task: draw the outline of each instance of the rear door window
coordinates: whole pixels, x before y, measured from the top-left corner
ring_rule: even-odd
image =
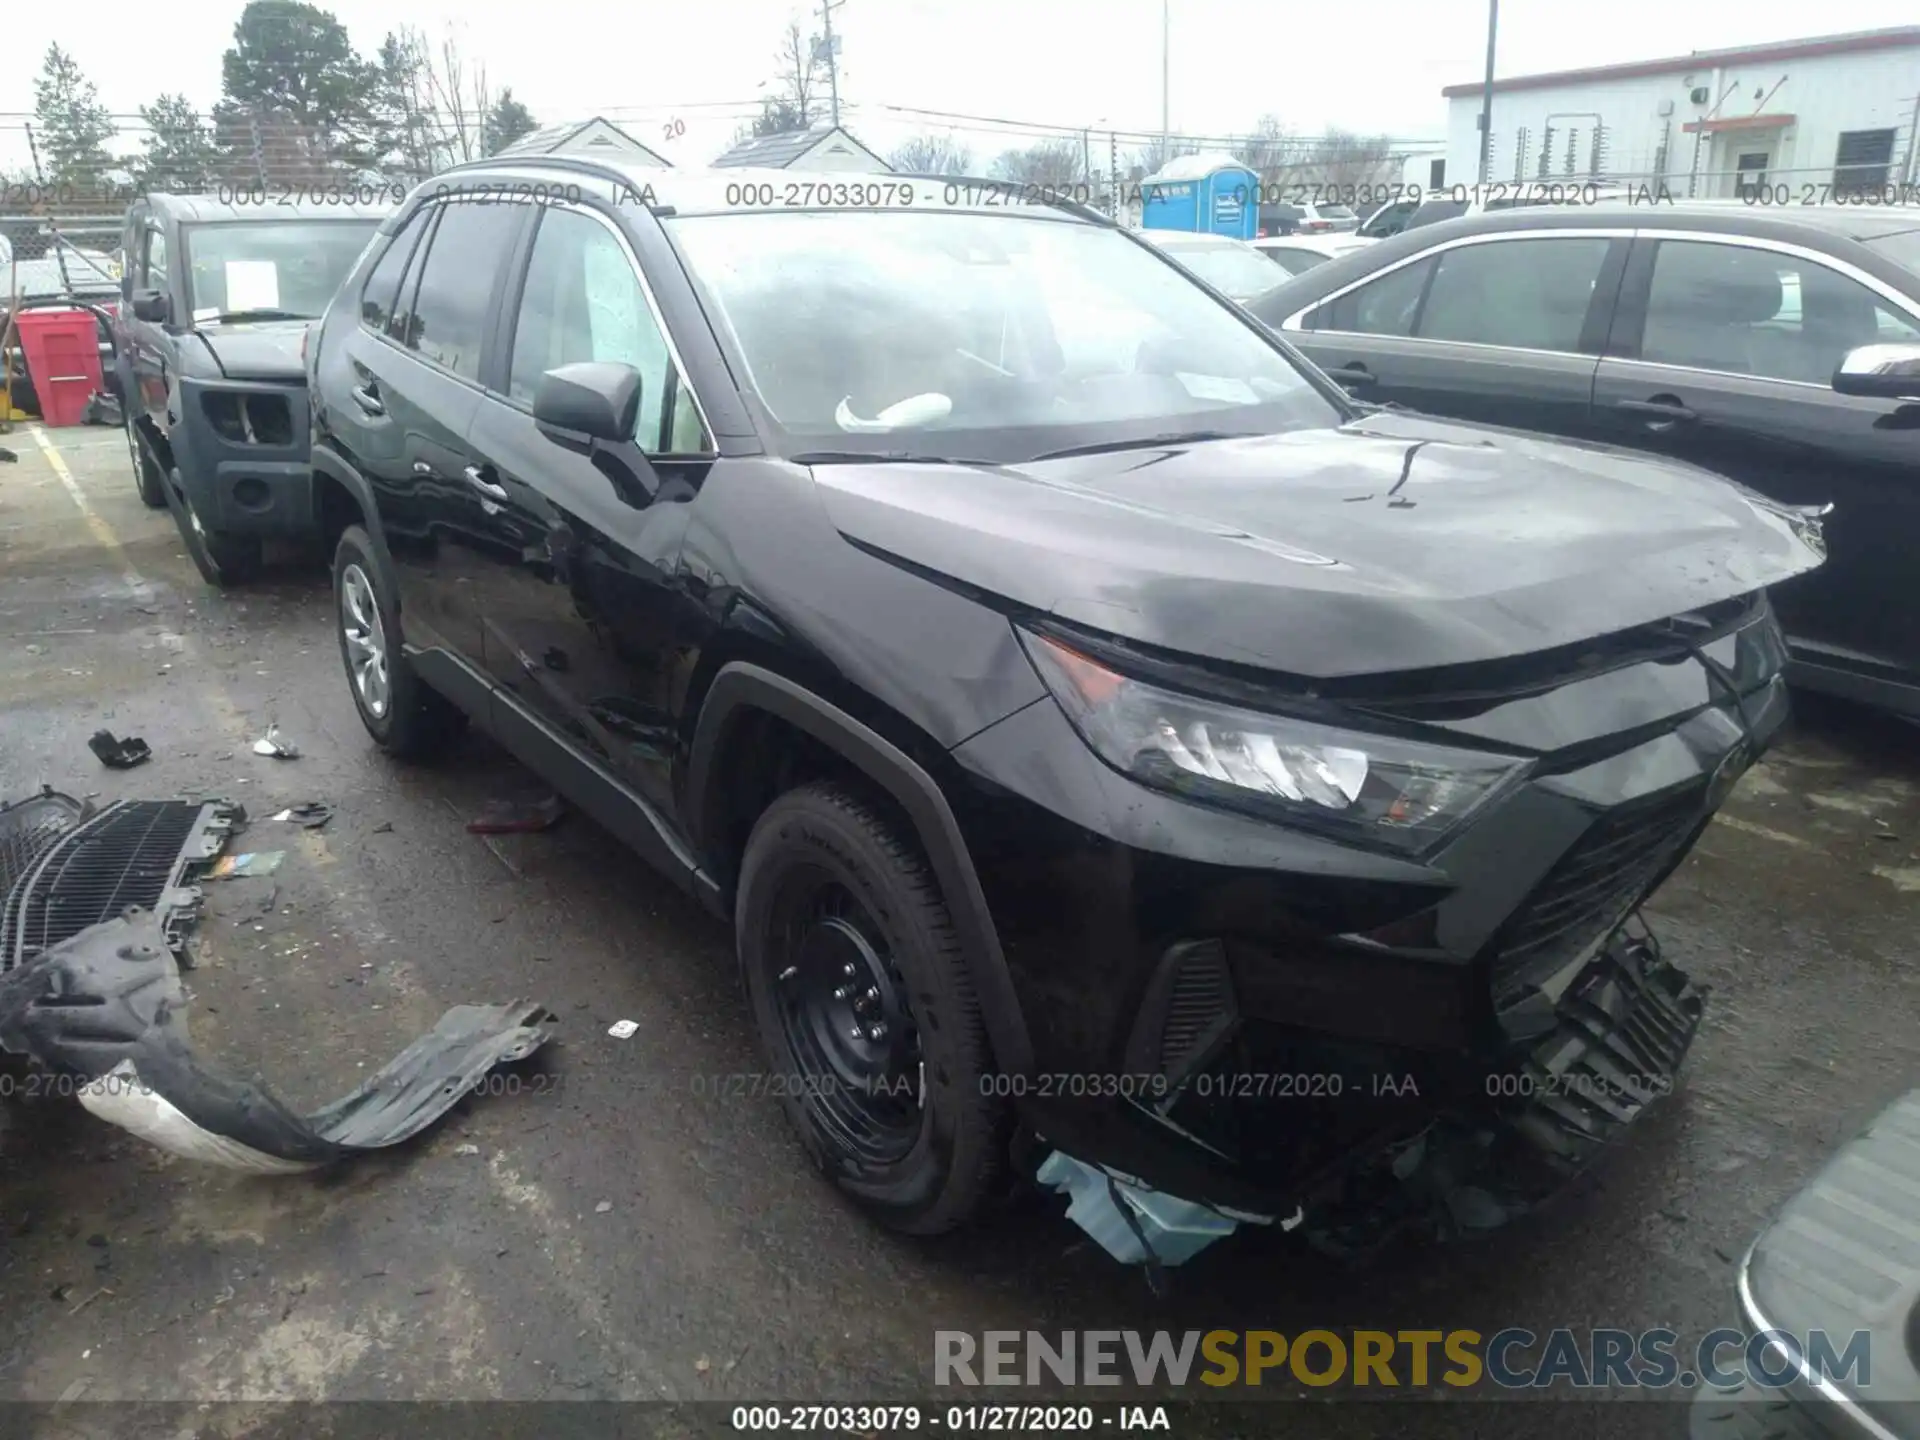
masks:
[[[1602,237],[1510,239],[1457,247],[1443,253],[1418,321],[1418,338],[1577,354],[1584,324],[1611,242]]]
[[[1706,241],[1662,241],[1656,253],[1639,356],[1645,361],[1746,376],[1827,385],[1844,355],[1856,347],[1878,343],[1920,343],[1920,322],[1862,284],[1814,260],[1753,247]]]
[[[440,220],[430,240],[404,342],[427,359],[461,377],[478,381],[483,341],[499,290],[502,268],[528,209],[515,203],[445,202]]]

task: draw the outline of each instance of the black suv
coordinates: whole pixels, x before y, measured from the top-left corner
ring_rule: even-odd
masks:
[[[124,220],[122,298],[116,323],[115,360],[135,478],[146,505],[171,508],[191,559],[209,584],[227,586],[247,579],[258,566],[263,536],[305,537],[313,514],[307,459],[307,405],[300,351],[310,322],[318,318],[392,206],[249,198],[243,189],[233,200],[151,193],[130,205]]]
[[[1627,922],[1785,717],[1781,641],[1763,587],[1818,564],[1807,522],[1692,468],[1363,409],[1219,294],[1093,211],[975,180],[644,170],[551,158],[460,168],[418,190],[390,220],[314,333],[308,356],[318,520],[334,538],[340,650],[364,725],[389,752],[430,756],[469,717],[735,926],[746,991],[780,1092],[809,1150],[836,1181],[901,1229],[932,1233],[971,1217],[1006,1171],[1065,1156],[1182,1198],[1261,1217],[1307,1215],[1329,1236],[1396,1209],[1490,1223],[1539,1194],[1668,1087],[1700,1017],[1700,995]]]

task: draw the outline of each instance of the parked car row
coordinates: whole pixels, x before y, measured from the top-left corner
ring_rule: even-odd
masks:
[[[1131,234],[1083,207],[947,184],[883,210],[789,211],[728,204],[755,177],[547,157],[462,166],[377,220],[289,243],[241,234],[242,217],[158,196],[130,215],[127,359],[147,400],[134,440],[143,486],[172,508],[209,579],[230,584],[254,555],[232,538],[306,524],[329,549],[344,682],[373,741],[397,757],[434,757],[464,724],[482,728],[734,928],[748,1003],[798,1136],[827,1175],[890,1226],[930,1234],[974,1219],[1010,1175],[1092,1168],[1103,1191],[1162,1192],[1234,1220],[1298,1219],[1322,1243],[1348,1248],[1402,1224],[1483,1228],[1527,1210],[1634,1124],[1683,1064],[1705,1002],[1632,919],[1786,719],[1785,642],[1768,596],[1822,566],[1819,519],[1673,459],[1356,401],[1291,343],[1419,341],[1429,274],[1393,276],[1487,223],[1461,220],[1290,268],[1242,242]],[[1609,236],[1580,306],[1619,293],[1636,240]],[[1526,300],[1574,261],[1503,266]],[[1367,323],[1297,323],[1354,295]],[[1824,291],[1802,270],[1801,304],[1824,316]],[[1308,1093],[1260,1078],[1322,1076]]]

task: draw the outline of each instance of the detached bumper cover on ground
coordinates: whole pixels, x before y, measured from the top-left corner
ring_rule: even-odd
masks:
[[[29,1056],[61,1075],[89,1082],[81,1096],[87,1109],[173,1153],[261,1174],[300,1171],[405,1141],[442,1117],[496,1065],[527,1058],[549,1038],[544,1006],[524,1001],[501,1006],[458,1006],[361,1087],[309,1116],[298,1115],[258,1082],[238,1081],[209,1067],[192,1053],[182,1010],[184,998],[173,950],[197,894],[186,872],[216,856],[238,813],[222,805],[185,802],[122,802],[92,816],[66,797],[49,794],[0,810],[0,878],[8,882],[0,912],[9,923],[0,954],[0,1048]],[[113,918],[95,919],[102,902],[127,906]],[[154,840],[161,833],[173,837],[157,853]]]

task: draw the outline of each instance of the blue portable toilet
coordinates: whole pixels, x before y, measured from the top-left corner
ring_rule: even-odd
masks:
[[[1260,175],[1228,154],[1179,156],[1141,183],[1143,229],[1209,233],[1250,240],[1258,234]]]

